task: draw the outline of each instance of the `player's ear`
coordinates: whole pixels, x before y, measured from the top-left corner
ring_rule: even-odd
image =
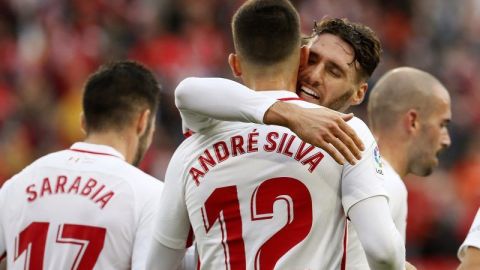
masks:
[[[417,110],[413,109],[409,109],[404,115],[403,124],[408,133],[414,133],[418,130],[419,126],[419,116]]]
[[[301,47],[300,54],[299,70],[301,70],[305,68],[307,66],[309,54],[309,47],[305,45]]]
[[[233,53],[230,53],[228,60],[230,68],[231,68],[232,72],[235,77],[239,77],[242,76],[242,71],[241,66],[238,55]]]
[[[368,83],[366,82],[362,82],[354,95],[352,99],[352,105],[357,105],[361,103],[364,99],[366,95],[366,93],[368,89]]]
[[[151,109],[144,109],[146,110],[142,110],[138,116],[137,121],[136,127],[136,131],[138,136],[142,136],[147,130],[149,124],[151,111],[149,110]]]
[[[80,114],[80,128],[83,134],[86,135],[87,135],[87,125],[85,117],[83,110]]]

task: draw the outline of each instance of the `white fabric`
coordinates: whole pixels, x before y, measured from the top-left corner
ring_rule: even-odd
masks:
[[[182,116],[184,132],[190,131],[197,132],[206,127],[211,127],[220,120],[259,123],[263,123],[263,118],[265,113],[277,100],[274,98],[257,93],[243,85],[230,80],[218,78],[196,78],[192,77],[183,80],[177,87],[175,91],[175,103]],[[211,91],[217,89],[223,92],[221,96]],[[215,84],[215,89],[212,88]]]
[[[398,232],[391,218],[389,219],[390,211],[386,198],[378,196],[364,200],[356,204],[350,209],[349,214],[351,222],[350,226],[355,228],[358,233],[357,239],[364,248],[363,254],[367,254],[365,259],[368,259],[367,268],[369,264],[372,269],[403,269],[405,265],[405,249],[404,245],[398,245],[398,243],[404,243],[401,236]],[[346,269],[356,269],[358,268],[352,267],[348,263]],[[348,254],[346,260],[348,262],[349,259]]]
[[[24,269],[28,252],[15,250],[15,240],[24,229],[30,228],[39,222],[48,223],[45,245],[35,243],[31,249],[40,249],[39,254],[44,254],[43,269],[71,269],[73,264],[88,261],[95,262],[95,258],[88,254],[96,244],[103,245],[94,265],[94,269],[145,269],[146,258],[150,247],[155,210],[164,184],[124,161],[124,157],[112,147],[83,143],[75,143],[70,149],[50,154],[37,160],[5,183],[0,192],[0,233],[5,239],[1,243],[1,254],[6,249],[9,269]],[[85,252],[79,253],[82,241],[74,235],[83,232],[93,232],[92,228],[86,229],[79,226],[91,226],[106,233],[103,239],[100,233],[95,234],[94,241],[83,242]],[[73,236],[68,235],[69,228],[73,230]],[[21,254],[14,262],[15,253]],[[34,232],[41,235],[43,229]]]
[[[468,234],[466,238],[460,247],[458,251],[458,258],[462,261],[465,255],[465,252],[468,247],[471,247],[480,248],[480,207],[476,215]]]
[[[159,224],[155,229],[154,238],[169,248],[183,249],[191,226],[193,227],[202,269],[224,269],[226,264],[241,265],[242,258],[236,253],[227,251],[240,247],[245,253],[247,269],[253,269],[257,259],[268,258],[278,259],[275,269],[339,269],[342,257],[345,213],[358,202],[376,196],[385,196],[381,175],[377,174],[374,153],[376,146],[373,136],[361,120],[355,118],[349,122],[367,147],[360,162],[354,166],[349,165],[341,166],[319,149],[305,145],[289,130],[282,127],[226,122],[219,122],[209,128],[203,127],[201,134],[195,134],[181,145],[174,154],[167,170],[165,190],[161,200],[162,207],[159,213]],[[262,94],[277,98],[291,98],[294,93],[283,91],[269,91]],[[291,233],[286,224],[295,224],[296,234],[277,237],[282,228]],[[316,166],[305,161],[316,155],[325,155]],[[302,101],[293,101],[300,105],[311,108],[316,106]],[[265,202],[271,192],[278,195],[274,200]],[[221,99],[234,105],[242,102],[226,98]],[[273,207],[273,215],[269,217],[268,211],[262,208],[267,206]],[[291,246],[281,249],[285,244],[285,239],[292,241]],[[235,216],[237,201],[241,218]],[[287,177],[299,180],[285,179],[266,180],[278,177]],[[230,227],[240,224],[242,228],[242,233],[237,229]],[[276,248],[259,248],[270,243]],[[190,173],[197,169],[201,176]],[[303,157],[298,154],[310,149]],[[191,93],[197,93],[192,84]],[[236,141],[241,147],[232,147]],[[227,202],[216,201],[227,198]],[[274,151],[267,151],[271,145]],[[306,227],[305,235],[300,233]],[[275,258],[275,250],[280,253]],[[257,213],[263,209],[266,213]],[[210,82],[211,89],[215,83]],[[205,204],[208,198],[208,208]],[[255,196],[261,191],[262,195]]]
[[[404,183],[400,177],[386,160],[383,159],[383,171],[385,180],[384,185],[389,198],[389,204],[391,215],[395,224],[395,225],[403,240],[405,242],[406,233],[407,205],[407,199],[408,193]],[[347,269],[356,270],[366,270],[370,269],[364,250],[358,238],[357,232],[350,222],[348,224],[347,257],[346,261]]]
[[[150,249],[147,265],[146,269],[151,270],[160,270],[183,269],[195,269],[193,268],[185,268],[185,265],[182,265],[182,258],[184,258],[186,249],[173,249],[166,246],[155,240],[154,240]]]

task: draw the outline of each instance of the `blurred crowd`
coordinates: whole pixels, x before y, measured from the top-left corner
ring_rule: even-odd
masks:
[[[1,0],[0,8],[0,184],[39,156],[70,146],[72,142],[84,138],[79,126],[82,88],[87,76],[102,63],[117,59],[136,59],[154,70],[162,86],[162,97],[155,140],[142,165],[143,169],[161,179],[174,149],[183,140],[180,119],[173,102],[173,90],[180,80],[188,76],[213,76],[232,77],[227,62],[227,57],[232,48],[229,22],[232,14],[242,1],[238,0],[40,0]],[[426,70],[440,78],[452,95],[453,119],[450,128],[453,144],[443,155],[440,168],[429,178],[407,178],[409,193],[409,216],[407,232],[408,259],[417,263],[419,269],[452,269],[457,264],[455,253],[466,234],[480,203],[480,80],[476,73],[480,68],[480,0],[451,1],[447,0],[292,0],[300,12],[305,33],[309,33],[314,21],[325,17],[345,17],[370,26],[379,36],[383,44],[382,62],[369,83],[371,88],[379,76],[391,68],[406,65]],[[353,109],[356,115],[365,119],[365,103]]]

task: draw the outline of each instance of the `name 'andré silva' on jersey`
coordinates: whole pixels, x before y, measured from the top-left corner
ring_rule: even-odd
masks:
[[[222,140],[215,143],[210,147],[205,149],[202,155],[197,158],[198,166],[192,166],[189,170],[190,175],[197,186],[200,184],[200,178],[205,176],[209,169],[214,167],[219,163],[223,162],[231,157],[241,156],[247,153],[258,152],[260,148],[267,152],[275,152],[294,159],[306,167],[311,174],[314,171],[325,155],[317,148],[300,140],[297,136],[287,133],[270,132],[265,135],[265,144],[259,146],[258,142],[260,134],[255,129],[247,135],[235,135],[226,140]],[[299,140],[301,144],[292,147],[295,140]]]

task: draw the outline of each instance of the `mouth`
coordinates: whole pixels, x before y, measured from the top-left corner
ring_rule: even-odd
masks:
[[[318,94],[316,92],[309,88],[305,86],[301,86],[300,91],[301,92],[311,97],[311,98],[318,99],[320,98]]]

